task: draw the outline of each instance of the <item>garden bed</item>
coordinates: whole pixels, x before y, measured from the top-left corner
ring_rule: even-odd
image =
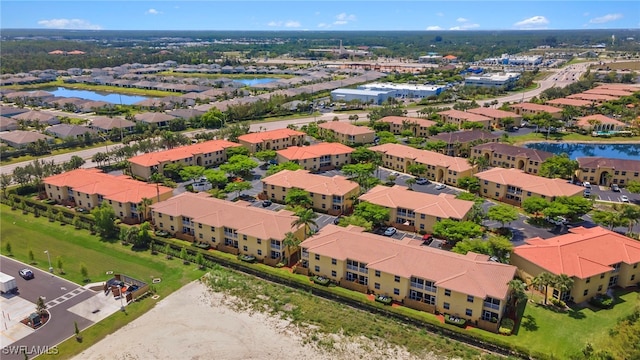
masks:
[[[452,325],[454,325],[460,327],[465,327],[466,323],[466,319],[455,317],[456,316],[445,315],[444,317],[445,323]]]
[[[613,298],[605,294],[598,294],[589,300],[589,303],[594,306],[603,309],[610,309],[613,305]]]
[[[211,246],[209,244],[201,242],[195,243],[194,241],[193,246],[203,249],[207,250],[211,248]]]
[[[155,235],[161,237],[165,237],[165,238],[169,236],[169,233],[166,231],[162,230],[158,230],[154,232]]]
[[[375,301],[378,302],[379,302],[385,305],[392,305],[390,304],[394,301],[393,300],[391,297],[384,295],[376,295],[375,297]]]
[[[239,256],[238,254],[238,259],[245,262],[254,263],[256,260],[257,259],[253,256],[252,255],[240,254]]]
[[[313,275],[312,280],[315,284],[326,286],[328,286],[330,282],[330,279],[320,276],[314,276]]]

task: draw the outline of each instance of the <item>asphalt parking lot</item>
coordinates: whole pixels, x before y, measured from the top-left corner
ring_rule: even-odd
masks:
[[[610,187],[602,186],[592,185],[591,190],[592,195],[596,195],[598,200],[608,201],[613,202],[622,202],[621,196],[625,195],[629,199],[629,203],[640,205],[640,194],[630,193],[626,188],[620,188],[620,192],[614,192]]]

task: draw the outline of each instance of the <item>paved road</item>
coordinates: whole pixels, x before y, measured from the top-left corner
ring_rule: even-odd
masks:
[[[44,298],[51,315],[50,320],[43,326],[29,335],[15,342],[10,346],[26,346],[30,348],[34,346],[52,346],[66,339],[74,334],[74,322],[78,323],[78,328],[83,329],[92,324],[92,322],[67,310],[73,306],[93,296],[94,292],[87,290],[76,284],[43,271],[6,257],[0,255],[0,265],[2,271],[15,277],[19,287],[19,296],[35,304],[40,296]],[[18,275],[18,271],[26,267],[30,268],[35,274],[35,279],[25,280]],[[2,360],[15,359],[24,359],[22,355],[17,354],[9,355],[2,353]]]

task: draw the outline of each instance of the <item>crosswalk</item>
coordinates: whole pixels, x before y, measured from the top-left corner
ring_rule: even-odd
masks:
[[[47,309],[50,309],[54,307],[87,291],[89,290],[79,287],[60,296],[53,300],[48,301],[48,302],[44,304],[46,305]]]

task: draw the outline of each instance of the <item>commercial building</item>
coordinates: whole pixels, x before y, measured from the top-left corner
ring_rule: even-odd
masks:
[[[538,173],[543,162],[550,157],[555,155],[549,152],[521,147],[502,143],[488,143],[474,146],[471,150],[471,157],[484,157],[489,161],[489,165],[494,167],[515,168],[530,174],[538,174]]]
[[[298,146],[304,143],[305,133],[287,128],[281,129],[246,134],[238,137],[238,142],[252,153],[267,150],[276,150],[285,149],[291,146]]]
[[[357,145],[373,143],[375,136],[375,131],[365,126],[357,126],[344,122],[334,121],[318,124],[320,134],[323,138],[332,137],[339,142],[346,145]]]
[[[387,90],[381,91],[377,90],[357,89],[340,88],[332,91],[330,93],[332,101],[337,101],[348,102],[356,100],[364,104],[371,104],[380,105],[386,101],[389,98],[395,97],[395,92],[392,90]]]
[[[551,179],[528,174],[521,170],[514,168],[509,169],[499,168],[494,168],[474,175],[480,179],[480,192],[482,196],[517,206],[521,206],[522,202],[531,197],[539,197],[550,201],[554,201],[556,197],[566,196],[571,197],[582,193],[583,188],[572,184],[563,179]]]
[[[213,140],[186,146],[178,147],[163,151],[149,153],[136,156],[128,159],[132,174],[146,180],[154,173],[162,173],[165,165],[179,163],[185,166],[195,165],[209,167],[225,162],[227,160],[226,149],[232,147],[237,147],[242,145],[224,140]]]
[[[435,223],[444,219],[450,219],[462,221],[466,220],[468,214],[474,203],[470,201],[456,199],[454,195],[442,193],[438,195],[429,194],[411,191],[407,187],[396,185],[392,187],[378,185],[366,193],[360,196],[359,200],[364,201],[384,207],[390,210],[390,218],[387,224],[400,229],[413,232],[432,233]]]
[[[78,169],[48,177],[43,180],[47,197],[61,204],[90,210],[101,205],[105,200],[113,209],[116,216],[126,223],[139,223],[143,217],[142,200],[146,198],[153,203],[170,198],[173,194],[173,188],[137,181],[123,175],[115,176],[103,173],[96,169],[92,169]]]
[[[504,74],[487,74],[481,75],[467,76],[464,80],[464,85],[467,86],[490,87],[509,89],[514,88],[516,84],[518,79],[520,78],[520,74],[516,73],[506,73]]]
[[[510,105],[510,109],[517,114],[523,116],[527,115],[529,116],[533,116],[537,114],[545,112],[551,114],[553,118],[559,119],[562,114],[562,109],[552,106],[550,106],[524,102]]]
[[[286,149],[277,151],[277,159],[278,163],[289,162],[293,162],[301,166],[305,170],[315,171],[332,169],[336,167],[340,167],[351,162],[351,154],[354,150],[350,147],[339,143],[320,143],[303,147],[293,146]]]
[[[422,242],[408,239],[396,240],[364,232],[362,228],[351,226],[344,228],[329,224],[315,235],[302,243],[302,266],[308,273],[325,277],[348,289],[387,296],[409,307],[427,312],[446,314],[462,318],[483,329],[497,331],[497,325],[505,312],[510,294],[508,283],[514,276],[517,269],[513,266],[490,261],[488,256],[470,252],[462,255],[425,246],[421,246]]]
[[[583,182],[588,182],[604,186],[609,186],[612,184],[617,184],[621,186],[625,186],[631,181],[640,181],[640,160],[620,159],[597,157],[582,157],[577,159],[579,167],[576,173],[576,178]]]
[[[463,123],[468,122],[481,123],[484,130],[492,130],[493,126],[492,119],[488,117],[474,113],[452,109],[450,110],[442,111],[437,113],[441,119],[444,123],[456,125],[461,130]]]
[[[475,145],[483,143],[496,143],[500,140],[500,136],[484,130],[472,129],[474,130],[466,130],[451,132],[444,132],[430,137],[428,141],[443,141],[447,146],[442,151],[445,155],[454,156],[461,156],[466,157],[470,155],[470,148]]]
[[[396,135],[400,133],[405,130],[410,130],[413,134],[413,136],[420,137],[425,137],[429,136],[429,132],[428,128],[438,124],[434,121],[428,120],[420,118],[406,117],[396,116],[385,116],[378,121],[390,124],[390,131]]]
[[[582,227],[570,228],[569,233],[551,238],[546,240],[538,237],[525,240],[526,244],[514,248],[510,263],[518,268],[518,275],[529,283],[536,276],[543,272],[547,272],[556,275],[567,274],[573,281],[573,286],[569,291],[563,292],[550,286],[548,292],[554,298],[577,303],[587,301],[597,294],[606,294],[609,288],[616,286],[627,287],[636,285],[640,278],[640,242],[601,227],[586,228]]]
[[[337,175],[330,177],[319,175],[311,174],[306,170],[298,170],[294,171],[284,170],[263,179],[263,193],[266,199],[270,199],[277,202],[284,203],[287,195],[291,189],[300,189],[308,192],[312,200],[312,207],[317,210],[328,213],[332,215],[337,215],[351,212],[353,208],[353,201],[360,193],[360,188],[357,183],[349,180],[345,177]]]
[[[251,203],[243,201],[231,202],[215,198],[206,193],[193,193],[185,192],[168,200],[160,202],[151,206],[151,214],[153,222],[157,229],[164,230],[177,237],[185,240],[207,244],[219,250],[237,255],[241,254],[254,256],[258,260],[273,265],[284,259],[297,260],[289,258],[297,253],[297,248],[289,249],[282,243],[287,233],[292,232],[299,240],[304,238],[304,226],[298,226],[292,227],[292,223],[298,219],[291,211],[283,210],[277,212],[251,206]]]
[[[421,164],[426,166],[428,172],[420,175],[436,182],[450,184],[455,186],[460,178],[473,175],[475,168],[470,165],[465,158],[453,157],[430,151],[417,149],[404,145],[388,143],[368,148],[382,155],[383,166],[388,168],[407,173],[410,165],[417,164]]]
[[[517,126],[515,127],[521,127],[522,117],[515,113],[486,107],[480,107],[476,108],[467,110],[467,112],[484,116],[489,118],[492,120],[490,124],[492,128],[505,128],[505,121],[509,122],[509,118],[511,120],[507,127]]]
[[[375,91],[392,91],[395,98],[416,98],[420,99],[438,95],[447,88],[446,86],[430,85],[406,84],[384,83],[371,83],[358,86],[359,89]]]

